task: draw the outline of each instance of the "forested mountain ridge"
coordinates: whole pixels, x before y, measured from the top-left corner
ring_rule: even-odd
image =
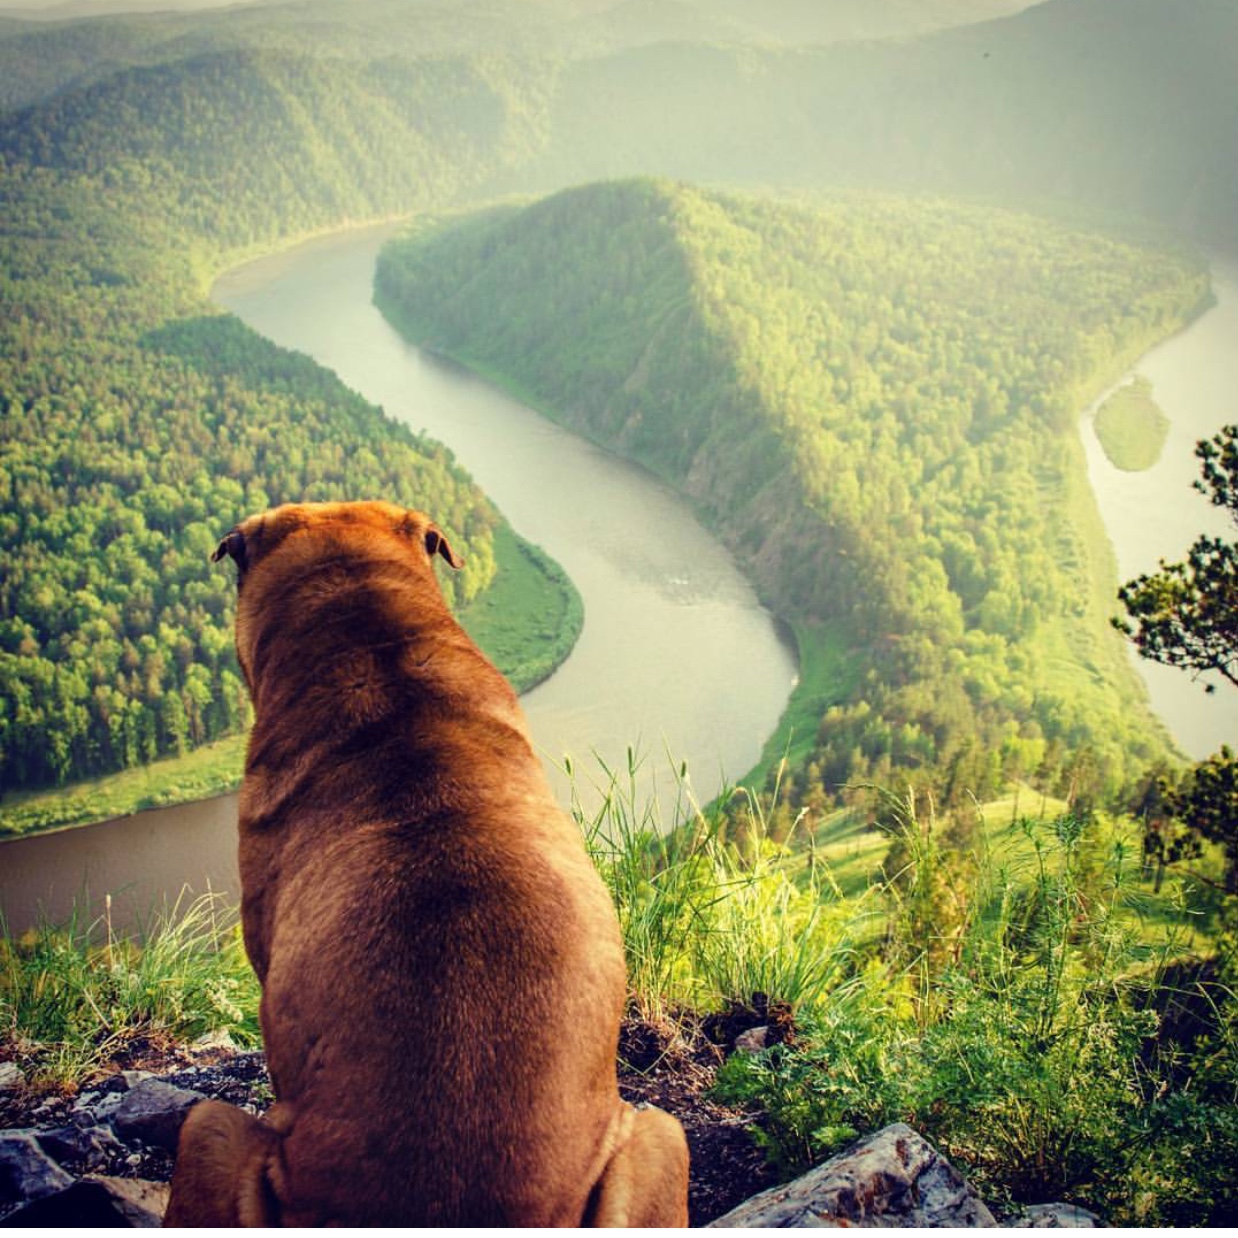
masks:
[[[893,0],[878,7],[862,0],[818,4],[811,0],[663,0],[357,0],[285,0],[281,3],[235,5],[225,13],[129,12],[107,19],[50,23],[0,19],[0,108],[37,102],[68,88],[78,88],[133,65],[183,59],[210,52],[251,48],[297,54],[317,54],[325,45],[333,56],[365,61],[390,56],[444,58],[481,53],[567,60],[664,42],[777,45],[815,45],[866,38],[903,37],[1007,14],[1028,6],[1028,0]]]
[[[493,576],[495,512],[440,448],[395,427],[313,364],[289,357],[215,312],[203,296],[210,274],[239,256],[291,236],[452,199],[505,166],[506,106],[485,75],[450,65],[362,66],[258,51],[233,51],[127,70],[0,118],[0,429],[0,518],[5,534],[0,570],[0,789],[40,786],[142,764],[236,730],[246,711],[230,648],[231,590],[225,575],[207,564],[208,541],[254,509],[285,500],[376,495],[431,508],[467,552],[465,571],[448,584],[460,602],[472,598]]]
[[[362,64],[250,50],[212,53],[173,63],[129,69],[88,87],[0,119],[0,154],[14,165],[53,169],[60,175],[87,178],[102,192],[121,200],[137,196],[157,206],[163,218],[215,246],[238,247],[351,219],[365,219],[447,201],[488,181],[527,151],[521,118],[537,97],[536,77],[528,67],[489,68],[470,61],[425,61],[414,66],[394,59]]]
[[[655,173],[681,179],[755,185],[850,186],[985,197],[1007,203],[1064,202],[1162,219],[1187,232],[1232,246],[1238,242],[1238,160],[1238,7],[1225,0],[1048,0],[1013,16],[913,39],[841,46],[768,49],[666,44],[628,49],[565,65],[552,102],[543,157],[529,172],[528,187]]]
[[[1134,248],[1104,236],[1011,214],[932,202],[863,197],[808,207],[729,197],[664,182],[636,181],[572,190],[518,211],[498,211],[388,248],[379,263],[378,302],[416,338],[511,382],[572,426],[639,459],[685,490],[738,553],[772,605],[799,622],[850,634],[853,690],[828,703],[811,744],[816,780],[832,784],[920,766],[979,793],[1008,776],[1062,777],[1085,746],[1099,783],[1112,787],[1165,748],[1108,620],[1113,564],[1093,561],[1086,520],[1095,521],[1074,424],[1086,394],[1199,309],[1210,293],[1203,266],[1179,253]]]
[[[50,140],[70,150],[99,135],[108,151],[119,145],[105,130],[108,111],[130,88],[146,101],[129,157],[140,158],[146,132],[168,116],[174,133],[183,128],[182,111],[212,113],[211,86],[192,83],[204,59],[226,78],[230,56],[271,58],[246,71],[272,74],[284,99],[306,96],[298,117],[321,129],[328,148],[349,132],[357,141],[355,171],[380,145],[390,187],[400,184],[398,140],[408,140],[413,161],[426,143],[445,154],[449,170],[464,165],[456,190],[474,183],[480,131],[501,117],[508,136],[504,158],[488,165],[485,191],[547,191],[582,181],[635,174],[762,185],[859,186],[1059,203],[1154,217],[1209,239],[1238,244],[1238,165],[1238,7],[1225,0],[1052,0],[1026,7],[1000,0],[881,7],[882,22],[855,4],[844,9],[787,1],[754,13],[736,0],[704,0],[676,6],[576,3],[397,4],[392,0],[303,0],[200,15],[167,15],[82,22],[0,38],[0,107],[91,94],[94,116],[71,108],[40,123],[69,130]],[[188,74],[184,104],[133,71]],[[324,170],[349,211],[375,189],[351,193],[330,161],[345,158],[339,147]],[[433,140],[430,123],[461,132],[460,160]],[[216,137],[228,145],[226,94]],[[255,89],[240,75],[237,103]],[[337,110],[354,117],[334,134]],[[307,169],[322,154],[311,141]],[[357,104],[374,110],[359,124]],[[238,113],[237,131],[255,132]],[[230,144],[245,165],[242,143]]]

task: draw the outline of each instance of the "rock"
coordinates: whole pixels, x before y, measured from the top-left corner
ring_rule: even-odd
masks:
[[[0,1134],[0,1207],[33,1200],[55,1193],[71,1184],[74,1179],[41,1149],[33,1134],[27,1131],[7,1131]]]
[[[118,1135],[128,1144],[136,1141],[174,1152],[180,1129],[189,1108],[205,1097],[201,1092],[180,1088],[158,1079],[148,1078],[138,1083],[123,1098],[112,1119],[112,1123]]]
[[[76,1115],[84,1114],[91,1124],[109,1120],[119,1108],[124,1097],[123,1093],[114,1090],[109,1092],[93,1091],[81,1094],[74,1103],[71,1114],[71,1120],[77,1120]]]
[[[778,1228],[850,1225],[870,1227],[994,1227],[998,1222],[958,1172],[932,1146],[906,1124],[896,1123],[861,1141],[792,1182],[767,1190],[710,1223],[710,1227]]]
[[[226,1029],[216,1029],[201,1036],[190,1045],[190,1052],[195,1055],[219,1052],[234,1053],[237,1047]]]
[[[1021,1213],[1006,1222],[1010,1228],[1086,1228],[1105,1227],[1104,1223],[1096,1214],[1076,1205],[1065,1203],[1050,1203],[1025,1207]]]
[[[741,1033],[735,1038],[734,1045],[735,1051],[745,1053],[752,1054],[762,1051],[767,1047],[769,1039],[769,1026],[759,1026],[748,1029]]]
[[[92,1176],[83,1178],[53,1194],[27,1204],[4,1219],[2,1227],[160,1227],[167,1202],[168,1185],[137,1179],[124,1179]]]
[[[14,1062],[2,1062],[0,1066],[0,1093],[11,1093],[19,1090],[25,1085],[25,1078],[19,1067]]]
[[[79,1162],[88,1169],[96,1169],[105,1164],[110,1156],[119,1152],[122,1146],[109,1127],[91,1125],[82,1122],[83,1114],[73,1114],[69,1125],[49,1130],[35,1132],[36,1141],[45,1153],[62,1164],[67,1161]]]

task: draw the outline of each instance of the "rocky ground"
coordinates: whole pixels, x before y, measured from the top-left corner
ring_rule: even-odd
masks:
[[[17,1206],[16,1168],[9,1170],[4,1153],[19,1160],[45,1153],[51,1174],[57,1166],[72,1179],[86,1174],[163,1182],[172,1174],[175,1125],[165,1133],[139,1103],[156,1079],[172,1088],[221,1099],[261,1113],[273,1099],[261,1054],[208,1043],[191,1047],[166,1041],[140,1040],[130,1044],[99,1076],[72,1093],[41,1096],[18,1084],[0,1094],[0,1217]],[[737,1031],[753,1020],[741,1016],[730,1024],[668,1023],[664,1028],[635,1018],[623,1025],[620,1088],[626,1100],[652,1103],[675,1115],[685,1127],[692,1153],[691,1224],[704,1224],[774,1183],[749,1134],[750,1117],[708,1099],[717,1068]],[[33,1131],[33,1142],[16,1132]]]

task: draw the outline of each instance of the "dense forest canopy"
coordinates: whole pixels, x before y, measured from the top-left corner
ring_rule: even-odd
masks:
[[[199,13],[150,14],[58,23],[0,22],[0,411],[1,415],[0,786],[29,785],[147,760],[238,724],[223,582],[190,565],[207,533],[266,500],[352,492],[434,493],[475,549],[465,593],[486,583],[491,510],[434,447],[397,433],[312,366],[274,350],[210,311],[201,294],[211,274],[241,256],[320,229],[633,172],[807,189],[869,184],[1122,210],[1232,241],[1238,216],[1237,8],[1224,0],[939,1],[875,6],[697,0],[669,5],[600,0],[298,0]],[[615,234],[573,238],[590,271],[605,266],[606,305],[580,301],[588,331],[532,376],[568,392],[595,365],[601,389],[633,371],[603,332],[602,309],[629,343],[653,322],[647,382],[589,416],[702,496],[711,484],[757,495],[732,522],[763,586],[792,612],[854,631],[879,613],[889,625],[882,683],[904,703],[870,698],[871,718],[826,718],[818,760],[877,770],[886,754],[953,760],[940,735],[970,726],[1013,769],[1049,761],[1118,712],[1106,763],[1156,747],[1109,698],[1085,727],[1083,697],[1051,681],[1054,641],[1099,691],[1130,680],[1068,622],[1071,592],[1090,616],[1099,577],[1069,532],[1077,497],[1058,437],[1078,388],[1187,314],[1202,293],[1200,273],[1166,256],[1144,267],[1118,242],[973,209],[885,204],[803,212],[649,187],[595,197],[600,233],[619,210]],[[859,567],[851,543],[863,528],[904,545]],[[1063,304],[1047,303],[1036,280],[1060,260],[1072,270]],[[952,686],[940,700],[913,701],[921,677]],[[994,470],[1011,484],[982,498],[975,474]],[[776,479],[794,461],[795,501],[780,504]],[[537,221],[532,211],[513,253],[537,251]],[[663,216],[653,229],[631,200],[651,195]],[[669,341],[681,330],[689,344],[671,364]],[[799,555],[800,572],[759,548]],[[690,370],[697,394],[675,385]]]
[[[123,15],[106,22],[46,25],[0,19],[0,38],[21,38],[0,54],[0,105],[15,105],[46,98],[67,86],[99,79],[133,63],[152,63],[242,47],[320,54],[323,48],[361,61],[388,56],[445,57],[482,52],[572,58],[664,42],[811,45],[909,35],[1004,16],[1029,6],[1029,0],[887,0],[878,6],[867,0],[761,0],[548,0],[283,0],[229,5],[227,14],[185,13],[186,4],[116,0],[111,6]],[[107,0],[75,4],[70,0],[54,7],[57,18],[98,16],[108,8]]]
[[[1105,564],[1091,561],[1086,521],[1097,519],[1085,496],[1075,418],[1088,392],[1197,310],[1209,295],[1206,269],[1180,253],[1135,247],[1100,234],[988,209],[864,196],[807,206],[725,196],[663,182],[639,181],[572,190],[522,210],[496,211],[387,249],[377,272],[380,303],[420,340],[509,378],[575,427],[638,458],[693,496],[782,614],[849,634],[864,677],[823,715],[810,753],[818,785],[888,775],[891,765],[934,772],[962,790],[986,792],[1008,777],[1071,778],[1079,748],[1090,748],[1099,785],[1114,785],[1164,748],[1132,691],[1123,651],[1106,624],[1113,584],[1095,597]]]
[[[153,219],[118,219],[72,186],[10,176],[5,183],[0,304],[0,788],[38,785],[134,766],[239,729],[248,710],[230,644],[234,583],[207,560],[222,533],[249,513],[283,501],[380,495],[433,510],[470,550],[468,564],[447,583],[462,602],[490,583],[494,511],[441,448],[400,430],[310,359],[273,347],[232,318],[209,313],[193,293],[192,271]]]

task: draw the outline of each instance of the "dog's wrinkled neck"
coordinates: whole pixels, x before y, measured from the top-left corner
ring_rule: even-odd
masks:
[[[268,579],[256,571],[247,591],[241,653],[257,715],[269,708],[298,713],[318,701],[327,687],[346,696],[354,687],[373,692],[376,680],[393,678],[396,662],[406,671],[430,660],[435,643],[455,625],[429,564],[395,556],[352,555],[345,549],[301,564]]]

